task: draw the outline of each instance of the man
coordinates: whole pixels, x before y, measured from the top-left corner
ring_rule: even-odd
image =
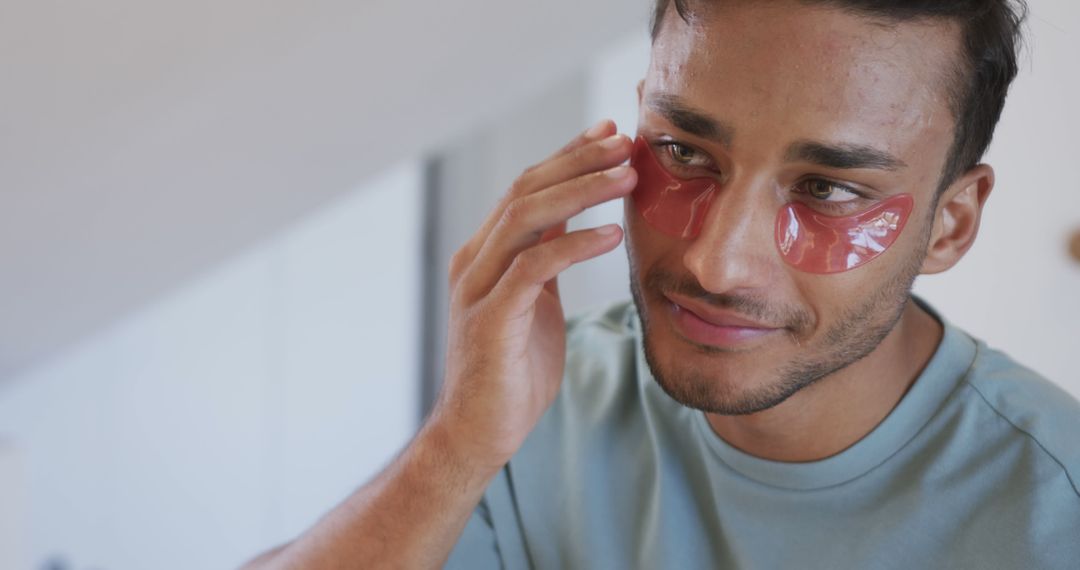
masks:
[[[451,264],[452,310],[446,381],[434,411],[416,438],[389,467],[299,539],[254,561],[251,567],[668,568],[1080,568],[1080,451],[1070,438],[1080,431],[1080,405],[1053,385],[954,327],[909,291],[916,274],[946,271],[972,246],[993,180],[993,169],[981,163],[1014,73],[1021,12],[1004,0],[915,2],[781,0],[660,2],[654,17],[652,63],[639,89],[640,117],[636,143],[604,121],[523,175]],[[555,278],[566,267],[614,249],[624,234],[617,226],[566,232],[565,221],[586,207],[623,197],[634,302],[564,324]]]

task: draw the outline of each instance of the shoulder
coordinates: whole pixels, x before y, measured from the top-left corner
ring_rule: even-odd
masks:
[[[596,309],[577,314],[567,320],[567,332],[568,346],[572,352],[580,343],[621,341],[633,337],[636,329],[636,310],[632,302],[628,300],[624,300]]]
[[[623,301],[598,309],[577,315],[567,321],[567,349],[565,373],[557,407],[565,411],[576,410],[595,414],[636,391],[637,382],[638,328],[636,309],[631,301]]]
[[[1047,458],[1061,467],[1078,499],[1080,499],[1080,447],[1075,445],[1075,434],[1080,433],[1080,402],[1063,389],[1034,371],[1020,364],[1001,351],[991,348],[984,341],[976,340],[976,356],[963,382],[972,388],[982,404],[1002,421],[1007,423],[1017,437],[1029,438]]]

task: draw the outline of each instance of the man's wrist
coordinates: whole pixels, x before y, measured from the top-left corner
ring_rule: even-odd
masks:
[[[414,443],[419,447],[418,453],[429,461],[433,462],[438,470],[450,473],[454,480],[465,487],[480,485],[484,487],[499,472],[509,459],[482,451],[481,447],[444,420],[432,418],[423,426]]]

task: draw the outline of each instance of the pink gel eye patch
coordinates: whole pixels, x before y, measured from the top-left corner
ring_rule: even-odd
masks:
[[[693,239],[700,231],[706,213],[718,188],[718,182],[712,178],[678,179],[664,169],[643,137],[637,137],[631,158],[631,163],[638,175],[638,183],[633,195],[634,204],[641,215],[651,226],[666,234],[684,239]]]
[[[775,238],[780,255],[786,263],[801,271],[822,274],[842,272],[858,267],[877,257],[893,244],[903,229],[914,205],[914,200],[910,194],[901,194],[888,199],[863,212],[847,216],[826,216],[799,202],[792,202],[781,208],[776,217]],[[632,196],[635,207],[646,222],[660,232],[683,239],[694,239],[699,234],[709,207],[720,188],[718,182],[711,178],[679,179],[662,167],[645,138],[638,136],[630,162],[638,173],[638,184]]]
[[[785,261],[796,268],[808,272],[826,274],[847,271],[865,264],[878,256],[894,243],[905,225],[915,203],[910,194],[901,194],[890,198],[861,213],[848,216],[826,216],[801,203],[792,203],[781,208],[776,221],[775,237],[778,248]]]

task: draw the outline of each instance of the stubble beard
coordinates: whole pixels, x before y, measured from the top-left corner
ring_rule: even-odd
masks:
[[[631,291],[641,326],[646,361],[654,378],[670,397],[687,407],[718,415],[748,415],[777,406],[799,391],[860,360],[876,349],[896,325],[910,301],[912,285],[925,256],[925,247],[918,248],[887,283],[857,305],[845,311],[835,323],[811,345],[800,345],[800,355],[776,369],[774,380],[754,388],[737,390],[730,387],[736,384],[695,369],[664,369],[652,340],[648,311],[637,278],[638,273],[632,250],[628,247]],[[753,308],[761,304],[750,300],[732,298],[723,303],[727,306]],[[723,358],[725,350],[713,347],[694,345],[698,353]],[[646,276],[646,283],[657,282],[652,276]],[[793,332],[792,339],[798,344],[797,336]],[[791,316],[799,322],[799,314]]]

